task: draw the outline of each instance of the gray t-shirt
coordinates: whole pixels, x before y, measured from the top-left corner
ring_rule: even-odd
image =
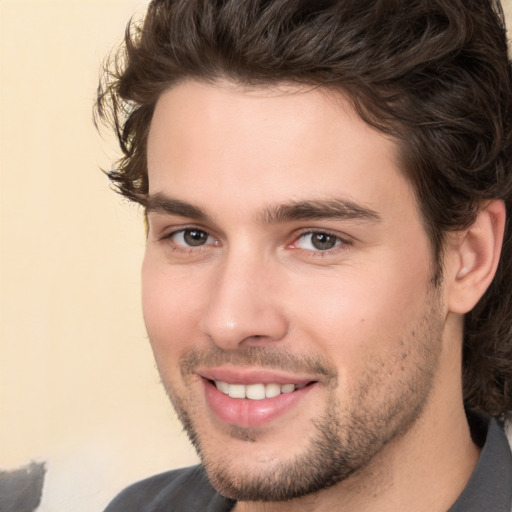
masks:
[[[235,502],[220,495],[211,485],[202,466],[193,467],[171,471],[146,479],[127,488],[113,500],[104,512],[226,512],[233,509]],[[512,494],[512,457],[509,445],[502,429],[495,419],[485,420],[470,414],[473,438],[482,448],[478,463],[467,485],[455,503],[447,512],[511,512]]]

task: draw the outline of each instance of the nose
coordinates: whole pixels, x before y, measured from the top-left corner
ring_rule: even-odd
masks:
[[[288,324],[283,305],[279,300],[280,290],[278,269],[273,267],[271,262],[264,263],[256,258],[237,258],[233,256],[227,260],[218,268],[212,283],[207,306],[202,319],[202,330],[216,345],[226,350],[235,350],[242,345],[260,345],[281,340],[287,332]]]

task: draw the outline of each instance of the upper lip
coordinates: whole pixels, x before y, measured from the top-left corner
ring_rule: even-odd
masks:
[[[304,384],[319,380],[313,377],[293,374],[293,373],[262,369],[252,368],[217,367],[213,368],[200,368],[195,372],[200,376],[208,380],[226,382],[230,384],[243,384],[247,385],[260,383],[265,384],[293,384],[297,385]]]

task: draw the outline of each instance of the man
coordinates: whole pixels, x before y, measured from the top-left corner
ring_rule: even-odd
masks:
[[[357,0],[153,0],[142,26],[127,31],[124,56],[100,87],[97,107],[99,116],[113,119],[125,156],[109,175],[122,194],[144,206],[147,220],[147,245],[142,274],[144,319],[159,371],[171,400],[202,461],[201,466],[155,476],[122,492],[106,511],[170,511],[510,511],[512,498],[512,458],[503,429],[505,416],[512,408],[512,228],[506,217],[512,206],[512,76],[500,7],[489,0]]]

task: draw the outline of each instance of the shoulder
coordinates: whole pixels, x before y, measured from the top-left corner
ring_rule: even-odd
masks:
[[[510,413],[505,416],[503,423],[503,426],[505,434],[512,449],[512,413]]]
[[[131,485],[119,494],[108,506],[104,512],[164,512],[182,512],[198,510],[216,512],[223,512],[231,510],[233,502],[221,496],[211,485],[202,466],[195,466],[188,468],[174,470],[154,476]]]

